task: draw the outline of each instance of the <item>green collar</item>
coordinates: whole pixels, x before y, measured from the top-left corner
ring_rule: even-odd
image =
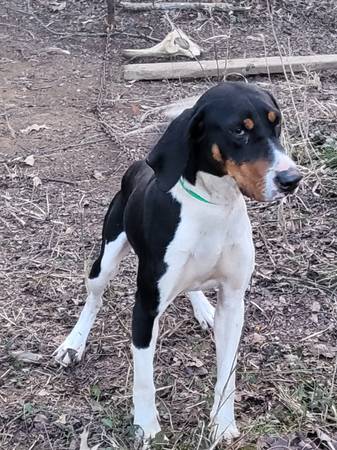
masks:
[[[180,184],[185,191],[191,196],[196,199],[205,203],[212,204],[214,204],[192,190],[188,188],[185,184],[184,179],[181,177],[179,180]]]

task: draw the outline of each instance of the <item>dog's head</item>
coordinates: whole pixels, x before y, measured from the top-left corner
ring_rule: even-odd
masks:
[[[200,171],[221,177],[227,174],[234,179],[242,193],[258,201],[272,201],[283,197],[296,189],[301,178],[300,173],[295,164],[286,154],[279,141],[281,130],[281,115],[278,105],[271,94],[252,85],[226,82],[212,88],[200,98],[193,108],[186,110],[171,123],[162,137],[146,159],[154,171],[160,190],[169,191],[183,175],[190,183],[195,184],[197,173]]]

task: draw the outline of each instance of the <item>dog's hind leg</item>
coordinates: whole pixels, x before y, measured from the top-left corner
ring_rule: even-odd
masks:
[[[186,293],[188,297],[191,302],[195,318],[199,323],[201,327],[205,330],[209,327],[213,327],[214,323],[214,319],[215,309],[210,303],[207,298],[202,291],[190,291]]]
[[[55,359],[61,364],[66,366],[74,362],[80,361],[84,352],[87,339],[95,320],[97,314],[102,304],[102,296],[105,288],[110,280],[117,272],[120,261],[126,255],[130,248],[126,235],[123,229],[123,219],[124,203],[122,194],[118,193],[113,200],[106,215],[104,222],[101,251],[99,256],[92,266],[87,283],[88,290],[88,294],[85,305],[75,326],[62,344],[57,349],[54,353]]]

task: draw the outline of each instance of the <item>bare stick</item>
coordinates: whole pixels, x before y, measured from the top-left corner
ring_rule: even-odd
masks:
[[[191,78],[217,77],[219,73],[224,76],[233,72],[248,76],[246,75],[266,74],[270,73],[298,72],[308,70],[337,69],[337,54],[331,55],[310,55],[306,56],[270,57],[224,60],[202,60],[195,62],[178,62],[135,64],[124,66],[124,78],[127,80],[153,80]]]
[[[125,2],[121,2],[120,5],[125,9],[131,11],[137,11],[162,10],[190,10],[188,9],[197,10],[202,10],[207,11],[212,10],[225,11],[229,12],[232,11],[249,11],[252,7],[235,6],[231,4],[219,2],[215,3],[189,2],[143,2],[137,3]]]
[[[113,27],[115,26],[115,0],[106,0],[107,2],[107,22],[108,26]]]

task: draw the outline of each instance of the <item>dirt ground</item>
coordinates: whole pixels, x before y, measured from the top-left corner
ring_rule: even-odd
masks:
[[[121,74],[120,48],[151,46],[171,29],[163,13],[131,14],[116,8],[116,30],[112,36],[101,116],[109,124],[113,139],[103,132],[97,113],[102,58],[105,46],[104,1],[3,0],[0,12],[0,73],[1,95],[0,126],[0,231],[1,235],[0,274],[0,448],[4,450],[78,450],[82,431],[89,430],[89,448],[99,444],[100,450],[132,448],[130,324],[135,284],[135,259],[132,255],[123,262],[120,272],[106,292],[104,305],[92,332],[84,360],[79,365],[65,369],[58,367],[50,356],[73,326],[85,300],[85,274],[98,249],[103,215],[120,182],[121,175],[130,162],[144,155],[166,123],[158,108],[177,99],[202,92],[218,80],[142,82],[124,83]],[[299,192],[282,204],[259,204],[248,201],[257,251],[257,267],[247,297],[247,313],[238,366],[237,417],[243,437],[229,448],[289,448],[294,449],[337,448],[336,372],[337,252],[337,74],[332,72],[308,73],[297,75],[249,78],[274,92],[284,112],[284,144],[301,166],[305,177]],[[171,20],[203,47],[206,58],[295,54],[337,53],[337,9],[334,1],[273,0],[268,11],[268,1],[250,0],[241,3],[252,7],[248,13],[170,13]],[[156,362],[157,401],[163,429],[170,442],[156,444],[156,449],[209,449],[207,428],[215,376],[215,356],[212,332],[203,332],[194,320],[186,298],[180,297],[162,319]],[[18,360],[17,351],[29,351],[42,357],[34,364]]]

